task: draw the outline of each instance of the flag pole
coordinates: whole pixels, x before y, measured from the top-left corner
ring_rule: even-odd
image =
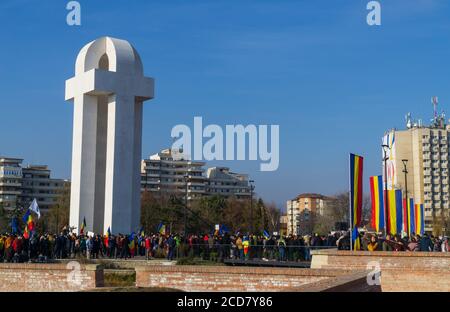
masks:
[[[352,196],[351,187],[352,179],[351,160],[351,153],[349,156],[349,226],[350,230],[349,231],[350,247],[350,251],[352,251],[353,250],[352,245],[352,208],[351,210],[352,204],[351,206]]]

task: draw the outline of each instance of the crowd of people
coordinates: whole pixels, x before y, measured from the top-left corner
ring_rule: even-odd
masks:
[[[307,261],[311,259],[311,250],[322,248],[336,248],[340,250],[350,250],[350,235],[348,231],[337,231],[326,235],[284,236],[270,236],[221,233],[188,235],[186,241],[179,234],[166,234],[156,233],[152,234],[112,235],[77,235],[65,230],[58,235],[33,233],[30,237],[26,238],[20,235],[8,234],[0,235],[0,262],[48,262],[54,259],[74,259],[82,257],[89,259],[109,258],[114,259],[127,259],[137,257],[144,259],[164,258],[171,260],[187,257],[199,258],[214,261],[222,261],[226,259],[243,260],[261,259],[267,261]],[[448,237],[437,237],[426,235],[411,235],[411,237],[402,237],[398,235],[390,235],[384,236],[368,232],[360,234],[359,249],[367,251],[408,251],[449,252]]]
[[[360,249],[366,251],[389,251],[430,252],[449,252],[449,244],[448,237],[435,237],[435,236],[426,234],[420,235],[412,233],[411,236],[391,235],[387,235],[385,237],[375,234],[365,233],[359,236],[361,240]]]

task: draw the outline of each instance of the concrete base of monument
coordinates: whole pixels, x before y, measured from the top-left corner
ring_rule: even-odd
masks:
[[[327,250],[318,250],[312,252],[312,256],[311,269],[351,270],[367,270],[369,275],[374,275],[381,271],[380,285],[382,291],[399,291],[403,292],[408,291],[415,292],[420,291],[435,292],[437,291],[450,292],[450,253],[430,252],[362,252]]]

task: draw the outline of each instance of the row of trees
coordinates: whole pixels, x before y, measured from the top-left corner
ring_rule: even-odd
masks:
[[[149,232],[154,232],[159,223],[162,222],[171,228],[172,232],[184,232],[184,217],[186,212],[186,222],[187,232],[194,233],[209,233],[213,231],[216,224],[224,226],[231,231],[249,232],[253,228],[256,232],[260,233],[264,230],[271,231],[277,231],[279,228],[280,210],[273,203],[268,205],[261,199],[254,200],[252,205],[250,199],[244,200],[231,197],[227,198],[219,196],[202,197],[198,199],[189,202],[186,210],[185,209],[186,205],[183,197],[174,195],[160,196],[157,198],[150,192],[143,192],[142,199],[141,219],[144,229]],[[251,211],[253,208],[253,219]]]

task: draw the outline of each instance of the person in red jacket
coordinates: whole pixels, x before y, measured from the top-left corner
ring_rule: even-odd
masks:
[[[22,252],[23,242],[21,238],[20,237],[16,237],[13,242],[12,244],[12,248],[13,248],[15,254],[19,254]]]
[[[149,260],[151,255],[151,242],[150,237],[147,236],[145,239],[145,247],[146,259]]]

